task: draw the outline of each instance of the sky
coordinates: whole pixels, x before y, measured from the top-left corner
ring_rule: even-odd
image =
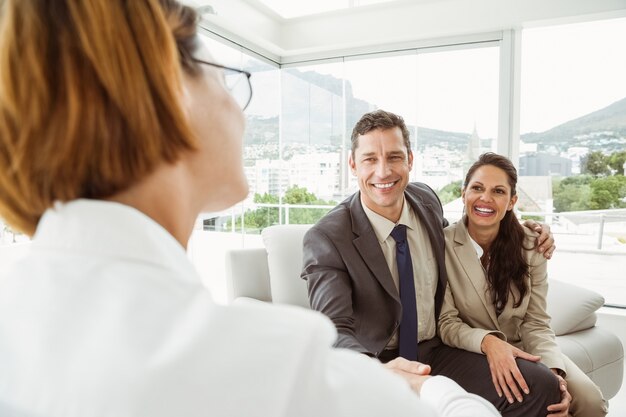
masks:
[[[388,58],[391,62],[380,60],[357,61],[347,64],[346,69],[347,77],[352,83],[356,96],[375,103],[381,108],[401,114],[407,122],[421,126],[461,132],[471,132],[475,126],[481,135],[494,137],[497,132],[497,119],[498,97],[498,67],[499,55],[497,47],[486,47],[440,52],[422,53],[409,56]]]
[[[541,132],[604,107],[626,97],[626,18],[528,29],[523,30],[522,41],[521,95],[520,133]],[[375,103],[380,107],[402,114],[408,122],[439,129],[466,132],[476,127],[481,137],[495,137],[497,133],[498,68],[499,58],[498,48],[489,47],[420,54],[416,60],[410,56],[348,62],[344,70],[346,76],[352,83],[356,96]],[[338,64],[315,67],[319,71],[341,76],[342,72]],[[414,84],[398,84],[399,80],[417,79]]]
[[[521,134],[532,131],[539,132],[599,109],[626,97],[626,18],[541,28],[527,29],[523,31],[522,45],[522,84],[521,105],[522,109],[520,128]]]

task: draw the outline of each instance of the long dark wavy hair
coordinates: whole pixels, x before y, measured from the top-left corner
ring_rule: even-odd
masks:
[[[508,302],[509,294],[513,294],[513,306],[518,308],[529,289],[525,279],[529,274],[529,266],[524,257],[523,249],[533,249],[524,247],[525,233],[523,227],[514,215],[513,210],[508,210],[501,221],[497,236],[487,252],[482,256],[487,256],[489,260],[486,269],[487,281],[492,300],[498,314],[502,311]],[[511,189],[511,198],[516,195],[517,173],[516,169],[508,158],[494,153],[489,152],[481,155],[477,161],[470,167],[464,180],[463,189],[465,189],[477,169],[486,165],[494,166],[504,171],[508,178],[508,183]],[[513,284],[519,292],[519,299],[515,300],[515,294],[511,291]]]

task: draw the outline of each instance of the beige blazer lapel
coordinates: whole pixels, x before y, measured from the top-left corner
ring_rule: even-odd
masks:
[[[473,287],[482,303],[485,310],[493,323],[495,329],[500,330],[498,318],[495,310],[495,306],[487,299],[487,287],[484,270],[477,256],[464,223],[464,218],[456,224],[454,236],[454,251],[458,261],[465,272],[466,277]]]

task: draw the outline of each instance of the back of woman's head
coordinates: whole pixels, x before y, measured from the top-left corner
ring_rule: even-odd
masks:
[[[0,216],[17,230],[32,234],[43,212],[55,202],[84,198],[100,199],[114,195],[145,177],[161,164],[175,162],[183,151],[195,149],[196,141],[187,121],[182,104],[181,68],[192,69],[191,57],[196,39],[196,13],[172,0],[2,0],[0,22]]]

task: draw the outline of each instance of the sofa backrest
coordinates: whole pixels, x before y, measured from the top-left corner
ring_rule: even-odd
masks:
[[[230,300],[242,297],[252,298],[264,301],[309,307],[308,295],[306,282],[300,278],[302,267],[302,244],[304,235],[311,225],[275,225],[263,230],[262,235],[265,248],[233,250],[227,253],[227,278],[231,289]],[[550,279],[547,301],[547,310],[552,318],[551,325],[556,335],[562,335],[593,327],[597,321],[596,310],[604,304],[604,298],[597,293],[562,281]]]
[[[596,312],[604,303],[604,298],[599,294],[593,291],[555,279],[550,279],[547,301],[547,311],[551,318],[551,326],[557,336],[563,335],[590,328],[596,325],[597,318]]]
[[[302,270],[302,251],[304,234],[312,225],[277,225],[266,228],[261,232],[266,251],[270,283],[271,298],[274,303],[287,304],[310,308],[306,281],[299,277]]]

